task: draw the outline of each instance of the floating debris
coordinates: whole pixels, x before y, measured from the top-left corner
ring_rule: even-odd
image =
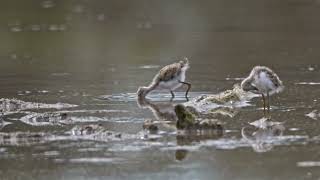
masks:
[[[21,119],[20,117],[20,121],[26,124],[33,126],[40,126],[57,125],[71,124],[71,120],[68,116],[67,113],[59,113],[51,112],[48,112],[44,113],[34,113],[24,116]]]
[[[297,82],[299,83],[294,83],[297,85],[320,85],[320,82]]]
[[[154,123],[146,123],[146,121],[143,125],[143,129],[147,130],[149,134],[154,134],[158,133],[159,129],[157,125]]]
[[[320,112],[317,110],[313,110],[313,111],[305,115],[306,116],[312,119],[317,120],[318,120],[319,117],[320,119]]]
[[[206,114],[211,113],[212,113],[212,110],[217,109],[223,107],[243,107],[251,105],[246,102],[253,98],[258,96],[257,95],[243,91],[240,86],[237,84],[234,86],[232,90],[227,90],[217,94],[209,95],[204,95],[197,97],[192,100],[188,102],[184,103],[185,106],[194,108],[197,112]]]
[[[142,65],[144,66],[139,66],[140,69],[155,69],[161,67],[158,65]]]
[[[92,157],[90,158],[82,158],[66,159],[55,159],[55,162],[62,163],[67,163],[65,162],[72,163],[92,163],[96,164],[99,163],[97,164],[104,163],[118,163],[125,160],[121,159],[122,158],[114,158],[98,157]]]
[[[100,124],[91,124],[87,125],[78,125],[73,128],[68,132],[67,133],[71,135],[73,139],[78,139],[89,140],[106,142],[113,141],[120,141],[124,140],[137,138],[137,135],[133,135],[129,134],[110,131],[105,128]]]
[[[245,79],[246,78],[226,78],[227,81],[241,81]]]
[[[4,121],[2,117],[0,117],[0,130],[4,128],[4,127],[13,123],[5,121]]]
[[[76,126],[71,130],[71,134],[75,136],[90,135],[101,132],[104,130],[103,126],[100,124],[94,124],[92,125],[88,125]]]
[[[49,135],[45,133],[24,132],[5,133],[1,132],[0,132],[0,145],[21,146],[27,146],[35,144],[44,143],[49,139]]]
[[[27,102],[16,99],[11,99],[1,98],[0,101],[0,109],[4,115],[9,114],[15,113],[21,111],[33,109],[60,109],[77,107],[77,105],[69,104],[65,103],[47,104],[43,103]]]
[[[47,90],[39,90],[38,93],[46,94],[50,92]]]
[[[289,128],[288,130],[293,132],[298,131],[300,131],[300,129],[298,128]]]
[[[305,161],[301,162],[297,162],[297,166],[300,167],[320,167],[320,161]]]
[[[314,67],[310,66],[308,68],[309,71],[314,71],[316,69]]]
[[[106,109],[96,109],[98,110],[93,109],[91,110],[69,110],[57,111],[57,113],[67,113],[69,114],[74,113],[78,113],[95,114],[110,113],[128,113],[130,112],[126,110],[122,110]]]

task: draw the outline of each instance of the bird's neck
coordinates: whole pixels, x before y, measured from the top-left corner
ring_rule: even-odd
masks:
[[[252,79],[253,78],[249,77],[244,80],[243,81],[241,84],[242,89],[246,91],[250,91],[255,90],[254,85],[253,87],[251,83]]]
[[[156,88],[157,84],[158,83],[153,83],[149,85],[150,86],[145,87],[145,94],[147,94]]]
[[[142,93],[140,98],[145,98],[147,95],[149,93],[156,88],[157,84],[158,83],[153,83],[148,86],[143,87],[143,93]]]

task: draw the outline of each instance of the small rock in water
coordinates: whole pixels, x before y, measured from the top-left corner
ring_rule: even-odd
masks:
[[[175,106],[175,112],[178,118],[177,123],[176,122],[177,129],[186,129],[191,126],[195,124],[195,116],[193,114],[186,110],[185,106],[179,104]]]
[[[188,111],[183,105],[179,104],[175,106],[175,111],[177,115],[178,119],[176,125],[177,129],[184,130],[197,130],[216,129],[221,130],[223,129],[222,125],[220,121],[216,119],[200,119],[195,117],[195,115]]]

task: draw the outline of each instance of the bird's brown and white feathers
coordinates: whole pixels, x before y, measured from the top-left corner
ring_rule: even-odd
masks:
[[[140,96],[145,96],[151,91],[155,89],[166,89],[173,90],[181,86],[180,81],[184,81],[185,79],[185,74],[187,70],[189,67],[189,62],[187,58],[176,63],[170,64],[166,66],[159,70],[159,71],[155,76],[149,86],[145,87],[140,87],[137,93],[139,97]]]

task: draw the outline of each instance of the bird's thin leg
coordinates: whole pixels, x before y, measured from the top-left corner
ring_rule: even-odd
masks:
[[[267,107],[268,105],[268,115],[270,119],[270,97],[269,92],[267,92],[267,96],[268,102]]]
[[[187,82],[184,82],[180,81],[178,82],[184,84],[188,86],[188,88],[185,94],[186,99],[188,97],[188,93],[191,88],[191,84]]]
[[[170,90],[171,95],[172,95],[171,99],[175,98],[175,96],[172,90]]]
[[[264,116],[266,116],[266,108],[265,97],[263,93],[262,93],[263,107],[264,112]]]

